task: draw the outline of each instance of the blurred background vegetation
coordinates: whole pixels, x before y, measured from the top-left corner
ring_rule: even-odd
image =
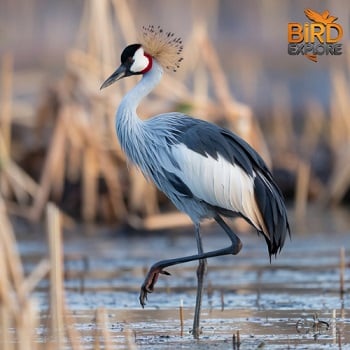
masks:
[[[185,45],[183,65],[177,73],[166,73],[160,85],[138,110],[142,118],[169,111],[178,110],[226,126],[240,135],[256,148],[270,165],[289,204],[293,234],[297,224],[307,232],[309,221],[319,224],[308,231],[315,234],[320,226],[325,234],[315,240],[314,252],[308,256],[319,271],[335,271],[333,253],[340,242],[333,242],[329,252],[316,246],[320,239],[328,239],[336,230],[337,223],[328,216],[329,208],[335,207],[346,219],[342,231],[349,232],[348,212],[350,195],[350,8],[348,0],[310,0],[306,1],[252,0],[241,1],[223,0],[74,0],[0,0],[0,247],[0,341],[6,349],[61,349],[65,342],[64,329],[73,349],[80,349],[81,338],[74,325],[79,323],[65,303],[64,287],[66,254],[62,251],[61,218],[66,227],[75,222],[122,225],[145,229],[159,229],[187,224],[189,219],[175,211],[169,202],[135,169],[127,164],[115,135],[115,111],[124,93],[134,85],[138,78],[123,80],[102,92],[98,88],[120,63],[119,56],[125,46],[136,41],[141,26],[151,24],[158,25],[181,36]],[[287,52],[287,22],[305,22],[305,6],[321,12],[327,9],[344,28],[343,55],[320,57],[317,64],[301,56],[289,56]],[[84,291],[85,279],[105,278],[113,282],[129,277],[129,268],[90,270],[91,252],[98,246],[93,242],[93,248],[70,258],[81,260],[85,270],[76,272]],[[16,237],[23,230],[28,242],[41,243],[44,230],[48,233],[48,256],[43,258],[39,243],[35,258],[38,263],[33,268],[33,260],[22,265],[11,223],[17,224]],[[112,349],[106,310],[99,307],[94,294],[94,302],[88,308],[94,308],[94,348],[100,348],[99,339],[104,337],[105,349]],[[50,288],[47,301],[49,305],[48,318],[33,295],[33,291],[49,273],[49,281],[44,281],[45,288]],[[36,239],[29,235],[28,222],[41,222],[46,213],[47,228],[43,230],[41,225]],[[123,334],[129,349],[135,349],[136,334],[126,325]],[[144,274],[144,256],[142,252],[133,273],[138,279]],[[345,250],[340,248],[342,272],[341,296],[344,290]],[[306,261],[298,258],[305,253],[302,248],[294,257],[298,271]],[[314,289],[315,278],[320,284],[318,295],[325,289],[323,282],[314,276],[309,278]],[[260,299],[261,275],[261,264],[257,274],[257,294]],[[115,240],[113,259],[124,246]],[[280,277],[290,263],[290,257],[276,276]],[[131,242],[135,257],[140,251]],[[77,224],[75,233],[86,232]],[[84,251],[85,244],[77,245]],[[326,257],[319,261],[318,254]]]
[[[114,114],[122,96],[138,79],[122,81],[104,92],[99,91],[100,84],[119,64],[120,53],[127,44],[137,42],[138,33],[143,25],[154,24],[182,36],[185,47],[183,67],[175,74],[166,74],[160,86],[142,105],[139,111],[142,117],[172,110],[178,110],[224,125],[242,136],[260,152],[271,167],[291,207],[295,208],[297,218],[303,221],[308,203],[317,203],[326,207],[330,205],[348,205],[350,178],[350,45],[349,39],[350,11],[348,0],[324,1],[308,1],[306,6],[322,13],[327,8],[344,28],[343,55],[320,57],[317,64],[301,56],[289,56],[287,52],[287,22],[306,22],[304,1],[250,0],[242,2],[226,0],[201,1],[81,0],[72,1],[16,0],[0,0],[0,58],[1,62],[0,149],[0,195],[10,213],[35,221],[40,219],[48,202],[53,201],[64,211],[67,221],[127,223],[135,227],[158,228],[176,225],[182,221],[171,216],[172,208],[168,201],[132,167],[128,168],[114,133]]]

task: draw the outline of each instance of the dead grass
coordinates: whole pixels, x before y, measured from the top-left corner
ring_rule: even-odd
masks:
[[[64,224],[73,222],[72,217],[78,217],[87,222],[101,221],[126,222],[137,227],[155,227],[170,226],[166,216],[162,217],[167,200],[135,169],[128,166],[115,136],[114,117],[115,109],[126,90],[135,84],[136,80],[126,79],[102,93],[98,92],[100,84],[114,69],[120,52],[126,44],[137,40],[138,27],[134,18],[133,3],[123,0],[104,0],[97,3],[93,1],[85,1],[75,47],[66,54],[66,73],[60,81],[52,84],[37,111],[34,125],[28,125],[29,133],[35,135],[44,154],[41,160],[40,177],[34,179],[29,175],[31,169],[22,169],[14,159],[12,134],[14,110],[21,109],[13,104],[13,57],[8,53],[1,58],[0,177],[0,193],[10,212],[36,221],[43,217],[47,202],[52,201],[72,216],[65,215]],[[232,94],[218,54],[208,32],[208,15],[215,23],[218,12],[216,5],[202,6],[200,2],[194,2],[191,8],[193,15],[193,27],[185,41],[184,62],[181,72],[175,76],[168,74],[164,77],[151,102],[145,101],[140,109],[143,117],[184,106],[190,110],[190,114],[225,125],[240,135],[256,148],[270,166],[284,169],[295,177],[294,190],[297,216],[301,221],[305,213],[305,209],[310,199],[322,199],[327,203],[339,204],[350,187],[349,153],[350,127],[348,115],[350,86],[347,77],[338,68],[332,71],[332,94],[330,116],[317,101],[310,101],[306,107],[304,124],[301,131],[295,131],[289,88],[282,84],[271,87],[274,96],[271,107],[272,115],[270,126],[273,147],[269,148],[251,107],[239,102]],[[313,172],[311,158],[323,141],[334,153],[334,168],[327,186]],[[257,61],[251,60],[258,67],[252,68],[255,76],[263,68]],[[264,20],[271,5],[263,5],[261,11]],[[32,155],[27,151],[28,164]],[[282,4],[281,13],[285,13]],[[26,154],[25,148],[21,153]]]
[[[17,248],[15,236],[4,205],[3,201],[0,201],[0,242],[2,253],[0,257],[1,278],[0,285],[0,341],[2,350],[60,350],[69,344],[72,350],[79,350],[84,348],[83,338],[76,327],[78,323],[73,313],[66,305],[64,287],[64,274],[61,214],[58,208],[53,203],[48,203],[46,210],[48,245],[49,250],[48,257],[42,259],[28,276],[24,275],[22,263]],[[104,308],[98,308],[96,312],[95,320],[96,324],[94,349],[113,349],[107,312]],[[32,293],[42,279],[49,275],[50,284],[49,293],[49,309],[47,317],[40,314],[37,301]],[[125,340],[128,349],[135,349],[135,341],[125,332]],[[38,334],[38,326],[44,327],[40,336]]]
[[[13,145],[13,113],[23,107],[14,105],[13,81],[15,74],[11,52],[1,56],[0,153],[0,247],[0,341],[3,350],[23,349],[27,350],[60,349],[69,342],[71,349],[83,349],[82,337],[77,329],[74,313],[66,306],[63,275],[62,226],[72,224],[74,219],[57,208],[64,205],[66,184],[78,183],[78,215],[86,222],[102,221],[126,222],[136,228],[153,230],[190,224],[189,219],[181,214],[164,211],[165,198],[135,169],[129,167],[115,137],[114,126],[115,109],[126,90],[135,84],[135,80],[124,80],[104,93],[99,93],[99,85],[115,68],[119,53],[126,44],[137,40],[137,28],[128,0],[85,1],[76,46],[66,54],[66,71],[64,77],[52,86],[36,112],[35,124],[27,125],[28,130],[40,140],[45,151],[39,178],[35,179],[15,161]],[[280,167],[295,175],[295,209],[298,222],[303,223],[309,198],[322,199],[324,203],[339,204],[349,190],[350,184],[350,128],[349,109],[350,84],[343,72],[335,68],[331,73],[332,89],[330,114],[316,101],[309,101],[305,113],[306,117],[300,134],[294,130],[290,93],[284,85],[272,86],[273,92],[271,127],[274,150],[270,152],[252,108],[236,100],[232,95],[217,52],[208,32],[207,18],[218,14],[212,7],[206,10],[200,9],[200,3],[195,2],[192,9],[195,14],[192,29],[186,41],[192,52],[185,48],[183,70],[176,76],[166,74],[151,103],[143,102],[142,116],[159,113],[181,106],[188,106],[192,114],[211,121],[223,123],[243,137],[261,153],[268,164]],[[28,275],[24,274],[8,212],[35,221],[46,218],[49,252]],[[328,184],[324,185],[312,171],[311,158],[321,141],[333,151],[335,165]],[[50,310],[45,329],[44,341],[38,342],[37,330],[41,320],[37,302],[32,292],[49,273],[50,279]],[[107,310],[100,308],[95,311],[95,338],[94,349],[113,349]],[[135,339],[131,329],[125,327],[124,336],[128,349],[136,349]],[[233,338],[234,347],[240,347],[239,331]],[[344,276],[340,274],[340,291],[344,293]],[[341,250],[341,272],[344,267],[344,252]],[[350,63],[350,51],[346,55]],[[350,64],[346,73],[350,74]]]

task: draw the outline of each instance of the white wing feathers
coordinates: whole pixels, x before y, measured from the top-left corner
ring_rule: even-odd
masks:
[[[264,221],[256,202],[254,192],[254,179],[256,175],[254,172],[252,177],[247,174],[237,164],[232,164],[220,155],[215,159],[209,156],[206,157],[189,149],[183,144],[172,145],[172,153],[180,168],[176,170],[176,174],[187,186],[196,197],[214,206],[220,207],[235,212],[240,213],[251,221],[254,226],[261,231],[267,232]]]

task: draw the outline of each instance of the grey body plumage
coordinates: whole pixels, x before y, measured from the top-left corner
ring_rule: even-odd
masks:
[[[256,228],[265,238],[270,256],[280,251],[289,232],[289,226],[285,207],[281,192],[275,183],[270,172],[261,158],[246,142],[228,130],[207,122],[176,112],[159,115],[144,121],[138,118],[136,110],[140,102],[158,83],[162,77],[163,69],[156,59],[144,52],[141,45],[131,45],[125,49],[122,55],[122,64],[101,87],[105,87],[122,77],[134,74],[143,74],[142,78],[137,85],[126,94],[119,106],[116,117],[116,132],[122,148],[130,161],[138,167],[147,178],[154,182],[159,189],[166,194],[178,209],[188,214],[194,222],[198,249],[198,254],[192,256],[160,261],[152,266],[141,289],[140,302],[144,307],[147,294],[151,292],[160,274],[169,274],[163,268],[184,262],[199,260],[196,308],[193,331],[196,338],[199,334],[199,319],[204,272],[206,267],[206,258],[220,255],[237,254],[242,246],[238,237],[223,220],[221,216],[233,217],[239,215]],[[213,217],[231,239],[231,246],[204,254],[199,231],[200,220]]]
[[[195,223],[199,223],[203,218],[213,218],[217,212],[222,213],[226,216],[241,216],[251,223],[251,219],[237,209],[230,207],[229,203],[224,209],[215,200],[208,202],[203,198],[193,194],[189,185],[183,182],[183,167],[173,150],[179,145],[183,145],[183,150],[193,151],[201,156],[203,161],[209,157],[215,160],[220,155],[227,161],[227,165],[237,165],[242,171],[246,173],[255,186],[255,198],[265,220],[267,231],[253,224],[257,230],[265,235],[270,254],[275,254],[283,245],[289,227],[284,204],[280,191],[273,180],[270,172],[261,158],[248,144],[236,135],[227,130],[202,120],[196,119],[180,113],[169,113],[159,115],[144,121],[137,117],[136,108],[140,100],[150,92],[160,79],[162,74],[162,68],[154,61],[152,69],[145,75],[136,87],[125,96],[119,107],[116,118],[116,128],[119,141],[128,158],[137,165],[146,177],[152,180],[161,191],[165,193],[178,209],[188,214]]]

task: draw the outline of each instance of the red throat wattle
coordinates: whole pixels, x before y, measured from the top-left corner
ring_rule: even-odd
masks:
[[[144,55],[144,56],[148,58],[148,62],[149,62],[146,68],[140,72],[143,74],[147,73],[152,67],[153,64],[153,60],[152,56],[145,52]]]

